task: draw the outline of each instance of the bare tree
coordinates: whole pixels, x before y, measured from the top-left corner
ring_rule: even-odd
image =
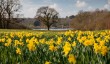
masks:
[[[110,26],[110,20],[109,22],[110,18],[110,11],[104,10],[100,10],[96,9],[96,10],[91,12],[91,11],[80,12],[78,15],[76,15],[75,19],[74,17],[72,23],[71,21],[71,26],[76,29],[83,30],[97,30],[110,29],[109,24]]]
[[[20,4],[20,0],[0,0],[0,24],[1,22],[0,26],[4,27],[3,26],[4,21],[7,29],[8,27],[9,29],[9,24],[13,18],[13,14],[14,16],[15,12],[18,12],[21,6]]]
[[[6,5],[5,3],[6,8],[5,6],[5,12],[6,10],[8,20],[7,23],[7,29],[9,26],[9,22],[10,24],[12,17],[13,19],[13,14],[18,11],[19,11],[20,7],[21,7],[20,2],[20,0],[5,0]]]
[[[58,17],[59,13],[53,8],[51,8],[47,6],[43,7],[40,7],[37,12],[36,17],[39,21],[43,22],[43,24],[47,26],[48,30],[49,30],[52,25],[58,21]]]

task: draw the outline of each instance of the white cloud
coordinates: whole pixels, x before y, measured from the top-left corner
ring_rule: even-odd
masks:
[[[110,4],[110,0],[108,0],[108,4]]]
[[[76,3],[76,7],[81,8],[87,6],[87,3],[85,1],[77,0]]]
[[[20,14],[24,14],[22,15],[27,18],[29,17],[33,18],[31,17],[34,17],[35,13],[34,13],[36,8],[37,8],[34,4],[33,6],[31,0],[21,0],[22,9],[21,10]]]
[[[58,4],[54,3],[54,4],[48,6],[51,8],[53,8],[60,12],[61,10],[62,12],[62,8],[59,7]]]
[[[55,8],[55,9],[59,6],[55,3],[51,5],[48,6],[51,8]]]
[[[23,7],[22,8],[21,14],[24,14],[24,17],[28,17],[33,18],[34,17],[39,6],[40,5],[36,5],[34,4],[29,0],[26,1],[27,0],[23,0],[25,1],[22,1],[22,3],[21,3]]]
[[[77,13],[77,11],[75,11],[69,10],[69,11],[62,8],[57,4],[55,3],[48,6],[51,8],[53,8],[59,12],[60,16],[61,17],[65,18],[65,16],[69,16],[73,14],[76,15]]]
[[[110,10],[110,0],[108,0],[108,3],[104,5],[105,6],[101,9],[106,9]]]
[[[60,16],[61,17],[65,18],[65,16],[69,16],[74,14],[75,15],[79,12],[71,10],[66,10],[60,7],[58,4],[54,3],[54,4],[49,5],[49,7],[53,8],[59,12]]]
[[[54,8],[57,12],[58,10],[60,17],[62,15],[63,9],[57,4],[56,3],[49,5],[50,8]]]
[[[92,10],[94,8],[90,6],[89,5],[88,10]]]
[[[109,4],[105,4],[104,7],[104,9],[110,9],[110,5]]]
[[[35,4],[32,2],[30,1],[32,0],[22,0],[21,3],[23,7],[22,8],[21,12],[19,13],[24,14],[24,17],[29,18],[34,18],[36,14],[38,8],[42,7],[43,6],[48,6],[55,9],[56,10],[60,13],[62,12],[62,8],[60,8],[58,4],[54,3],[46,3],[46,1],[48,2],[53,0],[46,0],[45,3],[43,4]]]

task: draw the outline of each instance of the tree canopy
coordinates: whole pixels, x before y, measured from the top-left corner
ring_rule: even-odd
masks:
[[[36,18],[45,25],[47,26],[48,30],[49,30],[52,25],[58,21],[59,13],[53,8],[47,7],[49,6],[43,6],[45,7],[40,7],[37,11]]]

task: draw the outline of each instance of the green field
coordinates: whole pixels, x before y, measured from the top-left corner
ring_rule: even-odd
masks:
[[[74,31],[68,30],[70,31],[44,31],[26,30],[17,30],[13,29],[9,30],[5,29],[0,29],[0,64],[110,64],[110,30],[94,31]]]

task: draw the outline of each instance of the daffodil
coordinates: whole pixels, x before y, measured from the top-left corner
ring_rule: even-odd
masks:
[[[17,54],[21,54],[21,52],[20,48],[17,48],[16,51]]]
[[[45,64],[51,64],[51,62],[47,61],[46,60]]]
[[[34,44],[33,40],[30,40],[28,44],[27,45],[27,46],[29,50],[29,51],[33,51],[36,50],[35,43]]]
[[[63,47],[63,51],[65,56],[70,52],[71,48],[71,44],[68,42],[67,41]]]
[[[68,59],[69,63],[74,64],[76,64],[76,60],[74,55],[73,54],[69,54],[69,58]]]
[[[69,37],[68,40],[71,41],[71,37]]]
[[[101,50],[101,54],[104,56],[107,54],[108,50],[107,46],[102,46]]]
[[[49,48],[49,50],[54,51],[58,50],[57,49],[54,45],[50,45]]]
[[[83,44],[86,46],[93,45],[95,43],[91,40],[85,40]]]
[[[76,43],[75,40],[72,44],[73,47],[76,46]]]

